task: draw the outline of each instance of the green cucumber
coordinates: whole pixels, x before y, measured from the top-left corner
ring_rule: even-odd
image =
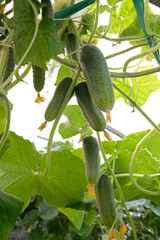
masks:
[[[75,34],[71,33],[67,35],[66,40],[66,46],[67,54],[69,59],[73,59],[78,62],[80,61],[80,53],[78,52],[76,52],[72,54],[71,53],[80,48],[78,40]],[[72,55],[69,55],[70,53]]]
[[[113,87],[110,75],[106,61],[102,53],[96,46],[89,44],[90,45],[85,45],[82,49],[80,55],[80,64],[81,68],[86,80],[89,91],[90,94],[94,102],[99,109],[105,112],[109,111],[113,108],[115,100],[114,95]]]
[[[72,82],[72,79],[68,77],[62,79],[58,84],[54,93],[53,97],[48,105],[44,116],[46,121],[53,121],[56,117],[60,109],[65,97],[68,90]],[[71,96],[71,98],[73,94],[72,92]]]
[[[42,7],[42,19],[46,17],[48,17],[52,19],[54,18],[54,16],[52,4],[50,0],[41,0],[42,3],[46,3],[46,6]]]
[[[89,124],[92,129],[99,132],[99,131],[103,131],[106,127],[107,124],[105,119],[102,113],[97,107],[92,100],[91,96],[90,96],[86,82],[81,82],[83,83],[79,83],[75,88],[75,90],[77,101],[82,112],[86,120]]]
[[[44,86],[45,82],[45,69],[36,65],[32,64],[33,76],[33,82],[34,88],[38,93],[41,92]]]
[[[99,211],[100,217],[103,223],[106,227],[110,229],[113,225],[116,219],[117,214],[116,211],[116,207],[114,197],[113,187],[111,182],[108,176],[104,174],[99,178],[99,179],[96,185],[95,184],[95,189],[97,205]]]
[[[100,169],[99,152],[99,147],[98,142],[96,138],[92,136],[88,136],[84,138],[83,143],[83,151],[85,162],[86,177],[89,184],[96,184],[99,178],[100,173]]]
[[[2,82],[5,82],[11,74],[13,71],[15,67],[14,56],[14,52],[13,48],[9,47],[8,52],[8,56],[5,70]]]

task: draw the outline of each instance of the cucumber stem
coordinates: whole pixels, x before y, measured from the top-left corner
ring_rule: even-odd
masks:
[[[75,25],[73,20],[71,18],[70,23],[75,34],[81,47],[83,46],[83,43],[78,31],[76,25]]]
[[[110,59],[111,58],[119,55],[127,52],[139,47],[148,46],[148,43],[139,43],[141,44],[137,44],[133,46],[118,52],[112,54],[105,57],[105,59]]]
[[[0,91],[5,88],[6,85],[10,82],[12,78],[18,70],[23,62],[25,58],[29,52],[32,47],[33,44],[36,38],[38,32],[39,20],[37,18],[37,14],[38,16],[37,10],[35,6],[31,0],[27,0],[31,6],[33,10],[36,20],[35,27],[35,31],[32,39],[27,49],[22,57],[18,63],[16,67],[9,77],[0,87]]]
[[[121,93],[124,97],[128,99],[139,112],[145,117],[156,130],[160,133],[160,129],[159,126],[156,125],[151,119],[141,108],[137,103],[124,92],[113,82],[113,85],[115,89]]]
[[[112,175],[116,185],[117,189],[118,190],[121,202],[121,203],[125,208],[127,214],[130,221],[130,222],[132,229],[134,237],[134,240],[137,240],[137,237],[135,228],[133,220],[129,212],[125,203],[125,201],[123,193],[120,185],[113,171],[107,158],[106,157],[103,146],[101,141],[99,132],[97,132],[98,143],[99,143],[100,148],[102,156],[105,162],[108,169]]]
[[[0,151],[1,151],[7,139],[9,131],[10,121],[11,114],[9,113],[11,112],[9,100],[8,99],[4,93],[0,92],[0,98],[4,99],[6,103],[6,123],[3,135],[0,141]]]
[[[67,105],[70,98],[71,94],[72,93],[78,79],[80,74],[80,69],[79,67],[75,74],[73,78],[73,81],[68,90],[65,97],[60,109],[56,117],[52,127],[50,133],[48,141],[46,157],[46,165],[43,173],[38,175],[43,177],[47,176],[48,173],[50,168],[51,156],[51,148],[54,134],[57,126],[66,106]]]
[[[130,62],[137,59],[142,57],[148,54],[152,54],[150,53],[154,52],[160,48],[160,43],[156,45],[156,46],[144,51],[143,52],[131,57],[132,58],[126,59],[128,60],[124,63],[123,68],[123,72],[126,72],[127,67]]]
[[[78,66],[77,65],[66,60],[61,58],[58,56],[52,58],[61,64],[72,69],[74,69]]]
[[[160,189],[157,191],[152,191],[142,188],[135,180],[133,174],[133,166],[138,154],[142,147],[144,143],[150,139],[155,133],[158,130],[154,128],[155,129],[153,129],[146,135],[145,135],[137,145],[135,150],[132,156],[129,168],[129,175],[132,182],[134,186],[142,192],[149,195],[156,196],[160,195]],[[158,124],[158,127],[160,127],[160,124]]]
[[[111,77],[118,78],[126,78],[139,77],[151,74],[158,72],[160,72],[160,65],[159,67],[153,68],[147,70],[136,72],[110,72]]]

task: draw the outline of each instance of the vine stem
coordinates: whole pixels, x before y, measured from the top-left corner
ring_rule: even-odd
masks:
[[[48,141],[46,157],[46,165],[43,173],[41,174],[40,175],[44,177],[47,176],[48,173],[50,168],[51,156],[51,147],[53,138],[56,128],[65,108],[68,103],[69,100],[73,90],[75,86],[81,71],[79,67],[75,74],[73,78],[73,81],[68,90],[63,102],[59,111],[56,117],[52,127],[50,133]]]
[[[124,207],[128,216],[128,218],[129,218],[133,233],[134,237],[134,240],[137,240],[137,237],[135,228],[133,220],[129,212],[125,203],[124,196],[122,190],[118,181],[110,165],[108,160],[107,159],[104,151],[103,146],[101,141],[99,132],[97,132],[97,135],[98,141],[102,155],[103,158],[105,162],[108,169],[111,173],[115,182],[117,189],[118,190],[121,201],[121,203]]]
[[[130,62],[137,59],[138,58],[140,58],[148,54],[152,54],[150,53],[154,52],[160,48],[160,43],[158,44],[154,47],[144,51],[143,52],[136,55],[128,59],[127,60],[124,64],[123,68],[123,72],[126,72],[127,67]]]
[[[114,83],[113,84],[114,88],[121,93],[124,97],[128,99],[139,112],[148,120],[148,123],[149,121],[151,125],[160,133],[160,129],[159,126],[157,126],[141,108],[137,103],[124,92]]]
[[[67,61],[67,60],[60,58],[62,57],[57,56],[52,58],[61,64],[72,69],[74,69],[78,66],[75,64]]]
[[[137,145],[135,150],[132,156],[129,168],[129,175],[132,182],[135,187],[141,191],[149,195],[157,196],[160,195],[160,188],[159,190],[155,192],[156,191],[152,191],[142,188],[135,180],[133,174],[133,166],[138,154],[142,147],[145,142],[149,140],[149,138],[150,138],[154,135],[157,130],[157,129],[153,128],[155,129],[153,129],[146,135],[145,135]],[[157,125],[160,126],[160,124]]]
[[[148,43],[139,43],[141,44],[137,44],[133,46],[123,50],[109,55],[104,58],[106,59],[110,59],[111,58],[119,55],[127,52],[139,47],[148,46]]]
[[[25,58],[29,52],[32,47],[33,44],[36,38],[38,31],[39,24],[39,20],[37,18],[37,14],[38,16],[37,10],[32,1],[31,0],[27,0],[33,9],[35,16],[36,19],[35,30],[33,37],[26,51],[18,63],[17,66],[6,81],[0,86],[0,91],[5,88],[6,85],[10,82],[12,78],[18,70],[23,62]]]
[[[139,77],[155,73],[160,72],[160,65],[159,67],[153,68],[150,69],[137,72],[110,72],[111,77],[120,78],[128,78],[126,77],[130,78],[135,77]]]
[[[104,38],[106,40],[114,42],[120,43],[124,41],[133,41],[142,40],[146,40],[146,39],[145,35],[140,36],[136,37],[138,36],[128,37],[113,38],[105,36],[103,36],[100,32],[96,31],[97,35],[94,37],[99,38]]]
[[[83,43],[78,31],[75,24],[73,20],[71,18],[70,23],[76,36],[81,47],[83,46]]]
[[[124,173],[120,174],[115,174],[116,177],[129,177],[130,175],[130,173]],[[152,174],[149,176],[155,178],[156,177],[160,177],[160,173],[155,173],[157,174]],[[135,174],[137,173],[133,174],[135,173],[131,174],[135,177],[142,177],[145,175],[143,174]]]
[[[93,37],[97,30],[99,17],[99,5],[100,1],[98,0],[97,0],[97,4],[96,13],[95,23],[94,28],[89,38],[88,43],[89,45],[90,43],[91,42]]]
[[[29,73],[32,66],[31,62],[29,62],[26,68],[20,76],[18,74],[14,74],[16,75],[16,80],[15,80],[4,89],[3,91],[6,93],[16,85],[20,82],[21,82],[24,77],[25,79],[25,76]]]
[[[0,98],[4,99],[6,103],[6,123],[3,135],[0,141],[0,152],[3,147],[5,143],[8,136],[10,123],[10,117],[11,119],[10,112],[11,112],[9,100],[8,99],[4,93],[0,92]]]

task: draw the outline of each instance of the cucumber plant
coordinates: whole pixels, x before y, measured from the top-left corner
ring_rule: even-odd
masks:
[[[143,57],[149,53],[153,60],[152,52],[159,61],[159,51],[160,45],[156,43],[160,40],[159,31],[159,17],[148,11],[149,7],[149,1],[145,1],[144,23],[148,34],[144,36],[141,30],[132,1],[109,1],[101,6],[99,0],[85,0],[73,5],[74,1],[68,1],[69,7],[54,14],[51,0],[14,0],[0,1],[0,173],[0,186],[2,190],[24,201],[24,208],[26,207],[33,193],[42,196],[49,205],[56,207],[70,218],[76,228],[76,233],[86,240],[88,234],[99,219],[98,210],[100,215],[100,235],[96,239],[103,238],[131,239],[137,240],[137,235],[133,220],[125,202],[143,197],[160,204],[159,197],[160,193],[159,152],[156,147],[159,142],[160,125],[155,124],[152,120],[140,107],[147,99],[150,94],[160,88],[159,80],[155,73],[160,71],[160,67],[146,66]],[[14,92],[14,88],[28,73],[32,65],[34,78],[34,87],[38,94],[37,102],[45,100],[40,94],[44,86],[50,64],[52,64],[50,60],[59,62],[58,80],[62,79],[57,86],[44,114],[45,120],[43,128],[48,121],[52,123],[45,154],[41,157],[31,143],[9,130],[11,109],[9,99],[12,103],[12,93],[16,95],[18,90]],[[108,115],[107,120],[111,120],[108,113],[113,109],[115,102],[122,95],[126,103],[130,104],[144,116],[154,128],[149,132],[143,132],[124,137],[122,141],[112,142],[110,138],[103,142],[100,136],[103,132],[108,138],[107,127],[107,122],[104,116],[105,111]],[[96,43],[101,44],[101,39],[116,45],[125,41],[132,42],[132,46],[121,51],[115,50],[115,52],[105,56],[100,47],[91,44]],[[116,58],[115,63],[121,54],[126,53],[141,48],[141,53],[130,57],[123,63],[123,67],[115,66],[111,68],[109,59]],[[51,151],[53,144],[53,137],[56,132],[58,125],[61,136],[68,141],[65,146],[61,143],[55,143],[61,146],[61,151]],[[68,142],[80,132],[82,139],[82,148],[76,149]],[[107,26],[98,26],[98,18],[104,10],[110,17]],[[127,216],[127,224],[128,232],[122,220],[118,221],[117,213],[122,206]],[[5,238],[2,233],[14,226],[10,222],[0,221],[4,230],[0,232],[0,239],[8,239],[7,232]],[[142,57],[142,60],[135,64],[136,71],[126,72],[129,63]],[[80,15],[72,17],[72,13],[81,9],[89,3],[95,3]],[[67,106],[74,93],[77,100],[76,106]],[[6,219],[6,214],[5,204],[1,204],[1,191],[0,194],[0,206],[4,210],[0,218]],[[8,52],[12,54],[14,49],[15,64],[8,56]],[[66,123],[61,123],[62,113],[67,117]],[[34,228],[26,238],[34,238]],[[151,48],[142,49],[147,45],[145,39],[151,43]],[[42,238],[51,238],[56,236],[44,235],[41,230]],[[55,70],[50,81],[55,84]],[[139,1],[134,1],[136,7],[140,7]],[[100,154],[104,161],[100,167]],[[12,9],[7,5],[14,2]],[[70,235],[71,238],[78,238],[77,235]],[[28,193],[24,195],[24,185]],[[15,209],[9,208],[13,215]],[[11,95],[5,95],[12,89]],[[124,78],[132,78],[123,82]],[[88,182],[89,194],[86,190]],[[122,56],[119,64],[124,61]],[[148,237],[152,235],[153,227]],[[118,34],[117,38],[111,34]],[[95,189],[95,199],[89,199],[94,196]],[[44,116],[42,111],[39,117]],[[27,122],[31,114],[28,114]],[[68,209],[74,207],[74,211]],[[59,22],[61,26],[58,31]]]

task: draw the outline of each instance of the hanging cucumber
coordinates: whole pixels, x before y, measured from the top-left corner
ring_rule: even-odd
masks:
[[[85,118],[89,124],[92,129],[99,132],[99,131],[103,131],[106,127],[106,121],[102,113],[97,107],[92,100],[91,96],[90,96],[86,82],[81,82],[83,83],[79,83],[75,88],[76,95],[77,101],[82,112]]]
[[[89,91],[90,94],[94,102],[99,109],[105,112],[112,110],[115,101],[113,88],[111,79],[107,64],[105,59],[102,53],[96,46],[89,44],[90,45],[85,45],[82,49],[80,55],[80,65],[86,79],[87,84]]]
[[[96,138],[92,136],[88,136],[84,138],[83,143],[83,151],[85,162],[86,177],[88,182],[88,186],[89,192],[90,197],[94,197],[94,186],[97,182],[99,178],[100,172],[100,168],[99,151],[99,146]]]
[[[14,57],[14,51],[12,47],[9,47],[8,52],[8,56],[5,70],[3,78],[2,83],[6,81],[13,71],[15,66]]]
[[[33,82],[34,88],[37,92],[37,94],[38,92],[37,97],[35,101],[37,103],[43,102],[45,99],[42,97],[41,97],[39,93],[41,92],[44,86],[45,82],[45,69],[33,64],[32,63],[33,77]]]
[[[46,7],[45,5],[42,9],[42,18],[48,17],[52,19],[54,18],[54,16],[52,4],[50,0],[41,0],[41,3],[46,3]]]
[[[58,83],[58,84],[54,93],[53,97],[48,105],[48,106],[45,112],[45,120],[48,121],[53,121],[56,117],[63,102],[67,92],[72,82],[72,79],[68,77],[67,77],[63,79]],[[72,93],[71,98],[73,94],[74,93]]]
[[[75,34],[73,33],[71,33],[67,35],[66,40],[66,46],[67,54],[69,59],[72,59],[78,62],[80,61],[80,53],[78,52],[74,52],[76,53],[71,54],[73,52],[80,48],[78,40]],[[72,55],[70,55],[68,54],[70,54]]]
[[[101,219],[104,225],[108,228],[112,228],[114,223],[116,219],[117,214],[116,211],[116,207],[114,199],[113,187],[111,182],[108,176],[104,174],[99,178],[99,179],[95,187],[95,189],[97,205]]]

